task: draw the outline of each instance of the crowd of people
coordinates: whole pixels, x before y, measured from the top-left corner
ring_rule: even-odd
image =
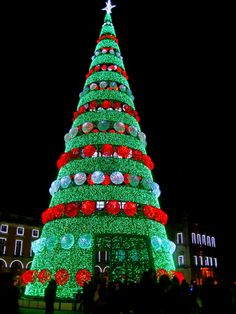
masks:
[[[212,277],[208,277],[202,287],[195,284],[189,284],[184,279],[181,283],[176,276],[171,279],[167,275],[163,275],[157,280],[155,270],[151,270],[144,272],[139,282],[135,283],[131,282],[123,283],[121,281],[109,282],[105,280],[94,280],[84,285],[83,290],[81,304],[81,309],[84,314],[171,314],[175,313],[188,314],[195,314],[200,313],[207,314],[218,313],[231,314],[235,313],[235,290],[222,282],[215,284]]]
[[[83,287],[83,291],[78,293],[76,302],[80,303],[79,311],[85,314],[171,314],[175,313],[188,314],[213,314],[217,313],[232,314],[236,313],[236,289],[235,285],[230,285],[225,281],[215,283],[212,277],[208,277],[201,287],[193,283],[190,284],[184,280],[180,281],[175,275],[172,279],[167,275],[162,275],[157,279],[155,271],[151,269],[144,272],[138,283],[133,282],[109,281],[105,279],[94,278],[89,282],[85,283]],[[7,309],[6,313],[19,314],[18,300],[20,296],[20,291],[14,283],[14,277],[9,273],[2,273],[0,277],[0,302],[1,310]],[[57,282],[52,278],[45,290],[45,294],[44,298],[45,304],[45,314],[53,314],[56,298]]]

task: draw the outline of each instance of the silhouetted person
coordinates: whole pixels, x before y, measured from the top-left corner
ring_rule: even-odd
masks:
[[[107,313],[118,314],[124,313],[125,306],[124,294],[124,289],[123,284],[119,281],[117,279],[117,281],[110,283],[110,285],[108,289],[107,306]]]
[[[105,314],[106,312],[107,293],[107,291],[106,286],[104,282],[97,282],[97,284],[96,284],[93,296],[93,313],[96,314]]]
[[[48,285],[45,290],[44,301],[45,299],[45,314],[53,314],[54,312],[54,304],[56,296],[57,284],[55,280],[53,279],[51,279]]]
[[[200,292],[200,296],[202,303],[202,313],[207,314],[211,314],[220,313],[218,312],[218,308],[217,301],[218,301],[217,296],[217,291],[215,283],[214,285],[214,281],[213,277],[207,277],[201,288]]]
[[[168,288],[165,293],[165,297],[164,312],[166,314],[171,314],[175,313],[188,314],[190,313],[190,310],[188,306],[189,296],[184,290],[180,284],[180,282],[176,276],[175,276],[170,280],[170,284]]]
[[[93,282],[91,281],[89,282],[85,282],[83,287],[82,302],[82,310],[84,314],[91,314],[93,305],[93,295],[94,291]]]
[[[158,314],[160,309],[156,306],[159,302],[158,284],[157,283],[156,271],[153,269],[149,269],[148,271],[144,271],[140,279],[138,290],[138,298],[136,306],[136,310],[137,314],[142,314],[146,313],[151,314],[153,313]]]

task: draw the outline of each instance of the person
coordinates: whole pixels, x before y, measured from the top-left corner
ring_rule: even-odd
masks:
[[[45,290],[44,298],[45,302],[45,314],[53,314],[54,312],[54,303],[56,298],[57,284],[55,280],[53,279],[51,279],[48,285]]]
[[[107,290],[105,285],[104,282],[97,282],[93,296],[93,313],[96,314],[105,314],[106,312],[106,295]]]
[[[160,304],[158,286],[157,281],[156,272],[154,269],[150,268],[142,273],[138,286],[138,296],[136,312],[141,314],[146,313],[150,313],[148,314],[155,313],[159,313],[159,302]],[[156,306],[158,303],[158,307]]]

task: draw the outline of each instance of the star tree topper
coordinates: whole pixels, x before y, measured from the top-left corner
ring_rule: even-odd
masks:
[[[101,10],[107,10],[105,11],[109,14],[111,14],[112,9],[116,6],[114,5],[112,5],[110,0],[107,1],[109,2],[106,2],[106,7]]]

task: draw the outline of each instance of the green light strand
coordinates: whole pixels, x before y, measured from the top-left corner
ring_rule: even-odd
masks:
[[[83,147],[87,145],[101,145],[107,143],[118,146],[126,146],[132,149],[136,149],[141,151],[144,155],[146,152],[145,146],[140,140],[129,135],[125,135],[121,134],[100,132],[101,133],[91,133],[83,135],[73,138],[67,143],[66,142],[66,147],[65,151],[67,152],[74,148],[81,147]]]
[[[97,157],[95,158],[88,158],[76,160],[73,160],[61,168],[58,174],[57,179],[61,179],[63,177],[68,175],[70,176],[79,172],[91,173],[98,170],[107,173],[114,171],[117,171],[117,169],[124,174],[124,173],[128,173],[133,175],[142,176],[142,178],[153,180],[152,174],[150,170],[143,164],[134,160],[129,159],[108,157]]]
[[[123,186],[119,186],[86,185],[78,187],[72,186],[64,190],[60,190],[52,197],[49,208],[55,206],[59,204],[72,202],[79,201],[91,200],[102,201],[114,200],[123,201],[129,201],[137,203],[151,205],[158,208],[160,207],[158,200],[152,192],[138,189],[138,188]]]

